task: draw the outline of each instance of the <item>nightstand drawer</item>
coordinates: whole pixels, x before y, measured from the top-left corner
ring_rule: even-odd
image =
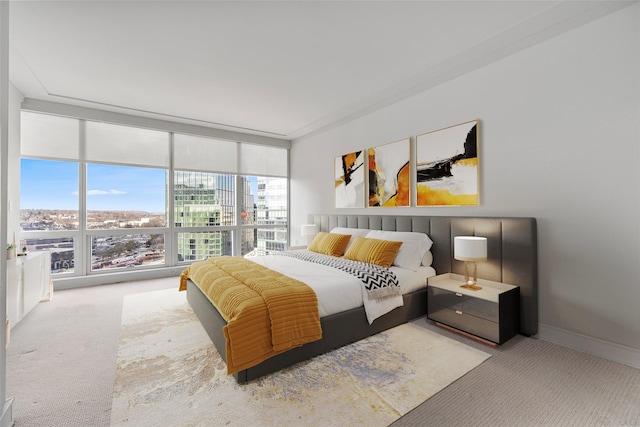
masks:
[[[458,311],[493,322],[499,322],[499,307],[497,302],[490,301],[472,297],[464,294],[432,286],[428,288],[428,305],[434,304],[440,307],[447,308]]]
[[[429,308],[429,313],[428,318],[452,327],[456,328],[497,343],[502,343],[505,339],[511,337],[500,337],[500,324],[462,312],[442,307],[435,306]]]
[[[449,273],[428,278],[427,301],[427,318],[436,322],[487,340],[500,344],[517,334],[519,319],[519,287],[514,285],[478,279],[479,290],[471,290],[461,287],[465,280],[462,276]]]

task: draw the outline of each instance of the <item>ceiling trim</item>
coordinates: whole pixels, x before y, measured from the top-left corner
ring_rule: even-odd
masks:
[[[96,105],[139,113],[148,114],[172,119],[183,120],[191,122],[202,123],[226,129],[234,129],[240,132],[247,132],[256,133],[278,137],[286,137],[285,134],[238,126],[231,125],[210,121],[185,117],[171,114],[157,112],[118,105],[69,96],[49,92],[43,85],[43,88],[49,96]]]
[[[273,146],[289,149],[291,148],[291,141],[282,139],[252,134],[190,124],[121,113],[74,105],[30,98],[25,98],[20,107],[24,110],[64,116],[109,123],[135,126],[150,129],[166,131],[233,141]]]
[[[17,48],[13,46],[13,50],[18,56],[24,66],[33,77],[44,93],[48,96],[54,98],[59,98],[88,105],[106,107],[121,111],[127,111],[145,115],[150,115],[164,120],[163,118],[174,119],[191,123],[199,123],[213,126],[218,129],[256,134],[286,139],[286,135],[279,133],[221,123],[158,112],[112,104],[88,99],[69,96],[51,92],[24,58]],[[46,101],[50,103],[56,101]],[[85,107],[89,109],[94,107]]]

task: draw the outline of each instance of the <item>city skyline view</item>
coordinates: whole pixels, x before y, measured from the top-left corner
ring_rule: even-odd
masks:
[[[87,164],[87,211],[142,211],[152,213],[165,213],[166,207],[167,169],[161,169],[101,164]],[[78,162],[53,161],[23,158],[21,162],[21,186],[20,209],[42,209],[77,210],[79,206],[79,182]],[[257,178],[248,176],[252,194],[257,194]]]
[[[28,251],[47,250],[51,252],[51,270],[53,274],[75,273],[77,251],[89,249],[91,254],[90,271],[107,270],[166,264],[164,247],[167,232],[159,228],[167,227],[165,213],[151,213],[140,210],[87,210],[86,223],[80,223],[80,215],[77,209],[36,209],[20,208],[20,223],[23,230],[31,232],[66,231],[70,232],[69,236],[52,237],[45,234],[25,235],[19,244]],[[237,200],[235,194],[236,181],[233,175],[178,171],[174,176],[174,194],[172,200],[175,216],[174,227],[185,230],[169,237],[177,244],[177,262],[191,261],[212,256],[233,255],[233,234],[231,230],[189,231],[191,227],[210,227],[235,224],[234,214]],[[261,189],[257,197],[262,201],[256,204],[255,195],[250,194],[252,185],[247,177],[240,177],[238,187],[244,190],[240,207],[245,215],[241,216],[243,224],[257,224],[262,221],[274,225],[276,220],[281,225],[286,225],[286,181],[281,178],[256,178],[256,187]],[[244,255],[284,250],[286,245],[287,228],[241,230],[240,254]],[[92,230],[118,230],[127,229],[128,233],[115,232],[111,235],[91,235],[90,247],[86,247],[77,241],[77,232],[83,228],[90,234]],[[91,169],[89,164],[87,170],[95,175],[101,172],[107,180],[109,175],[122,168],[101,168]],[[135,179],[136,169],[125,168],[125,173],[133,171],[134,175],[127,178]],[[133,231],[147,227],[158,229],[154,231]],[[88,195],[87,206],[91,203]],[[272,202],[265,204],[266,199]]]

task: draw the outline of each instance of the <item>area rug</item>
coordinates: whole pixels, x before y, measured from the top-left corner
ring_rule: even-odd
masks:
[[[225,365],[187,302],[185,293],[173,289],[125,296],[111,415],[112,426],[338,426],[353,425],[384,426],[388,425],[487,359],[489,354],[437,334],[421,326],[422,318],[240,386],[227,374]]]

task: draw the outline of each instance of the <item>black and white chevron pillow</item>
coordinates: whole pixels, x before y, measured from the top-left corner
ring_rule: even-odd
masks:
[[[359,261],[354,261],[303,250],[304,251],[286,251],[277,253],[277,254],[291,257],[302,260],[332,267],[348,273],[362,281],[363,285],[367,291],[369,297],[375,299],[381,298],[389,296],[401,295],[401,291],[397,277],[391,270],[380,266]]]

